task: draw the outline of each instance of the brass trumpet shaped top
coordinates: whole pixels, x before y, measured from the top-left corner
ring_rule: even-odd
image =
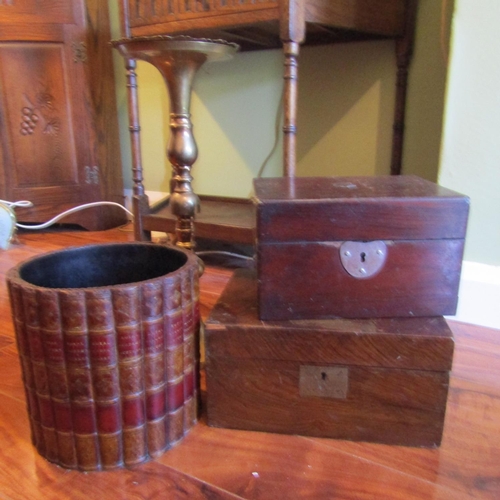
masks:
[[[239,45],[220,39],[195,38],[185,35],[169,36],[171,35],[156,35],[152,36],[144,36],[128,38],[123,38],[111,41],[111,45],[119,50],[122,55],[126,57],[148,60],[163,55],[167,52],[188,52],[204,54],[207,62],[225,60],[230,59],[239,49]]]

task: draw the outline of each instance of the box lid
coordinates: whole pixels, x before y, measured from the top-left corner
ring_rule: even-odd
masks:
[[[254,270],[242,269],[236,272],[218,301],[206,323],[206,349],[207,357],[293,361],[312,364],[332,364],[442,371],[451,369],[454,344],[452,333],[442,317],[367,319],[352,320],[342,319],[314,320],[264,321],[258,319],[257,302],[257,278]]]
[[[257,209],[257,232],[259,243],[299,241],[393,240],[404,239],[462,239],[465,235],[469,205],[468,197],[415,176],[384,176],[380,177],[262,178],[254,180],[255,202]]]

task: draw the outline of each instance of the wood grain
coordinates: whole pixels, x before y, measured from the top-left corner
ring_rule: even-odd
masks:
[[[0,24],[5,24],[23,22],[32,24],[55,23],[70,23],[74,22],[73,5],[65,0],[52,0],[42,5],[36,0],[27,0],[15,1],[9,0],[3,1],[0,5]]]
[[[441,441],[453,349],[453,340],[449,329],[442,318],[408,318],[385,320],[333,320],[264,322],[258,319],[256,310],[250,306],[256,302],[256,276],[252,271],[242,270],[235,273],[206,323],[207,416],[209,425],[232,428],[419,446],[438,446]],[[346,381],[341,384],[336,376]]]
[[[346,241],[444,239],[464,239],[470,206],[468,197],[415,176],[403,176],[357,177],[306,177],[294,179],[280,178],[262,178],[254,180],[255,195],[257,210],[257,236],[261,243],[281,243],[307,241]]]
[[[108,6],[106,2],[94,0],[49,0],[42,3],[34,0],[0,1],[0,78],[2,82],[0,105],[0,119],[2,123],[0,169],[2,199],[13,201],[24,199],[33,202],[33,207],[17,208],[16,215],[20,222],[43,223],[66,210],[87,202],[108,201],[123,203],[123,185],[111,49],[108,44],[110,38]],[[125,212],[116,206],[103,205],[67,216],[64,223],[74,223],[94,230],[115,227],[126,222]]]
[[[379,177],[305,178],[261,178],[254,181],[257,218],[257,245],[259,288],[259,317],[263,320],[274,320],[339,317],[350,318],[434,316],[455,314],[469,202],[467,197],[414,176],[383,176]],[[365,242],[380,242],[386,257],[374,274],[353,276],[342,259],[348,254],[355,269],[367,273],[370,257],[363,251],[343,249],[345,242],[356,242],[357,247],[367,248]]]
[[[21,500],[74,498],[103,499],[127,498],[218,499],[244,498],[249,499],[336,499],[459,500],[466,499],[497,500],[500,496],[500,435],[498,423],[500,419],[500,379],[489,375],[483,360],[488,359],[491,370],[500,364],[500,331],[450,321],[456,342],[455,353],[456,362],[453,368],[442,443],[439,449],[425,449],[318,438],[311,438],[208,427],[202,419],[179,444],[154,461],[134,468],[85,474],[56,467],[39,456],[31,445],[28,422],[5,285],[3,278],[0,286],[1,330],[0,359],[2,374],[0,381],[0,489],[2,498]],[[28,257],[51,250],[88,243],[133,240],[132,233],[114,230],[102,232],[55,232],[19,234],[19,242],[0,254],[0,273],[3,277],[7,269]],[[208,267],[201,281],[202,312],[205,317],[232,274],[228,269]]]
[[[196,216],[194,223],[195,233],[198,238],[215,238],[223,241],[253,245],[255,240],[255,213],[253,204],[247,199],[206,196],[200,195],[200,211]],[[159,231],[173,233],[175,229],[176,217],[172,214],[170,206],[165,206],[151,214],[143,214],[142,219],[144,228],[149,231]]]
[[[404,23],[405,1],[369,0],[360,0],[353,2],[346,0],[338,0],[327,2],[319,0],[307,0],[306,5],[306,21],[311,22],[316,22],[324,25],[347,29],[354,29],[391,36],[400,35],[404,32]]]
[[[262,244],[258,246],[259,296],[259,316],[264,320],[304,319],[337,317],[354,318],[434,316],[455,314],[458,300],[458,290],[464,240],[446,240],[398,241],[387,242],[387,258],[381,270],[367,279],[358,279],[348,274],[341,263],[340,252],[341,242],[275,244]],[[307,270],[300,272],[302,264],[307,262]],[[282,283],[288,283],[288,287],[283,288]]]

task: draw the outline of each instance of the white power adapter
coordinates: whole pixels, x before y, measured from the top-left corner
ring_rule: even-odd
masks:
[[[0,202],[0,249],[5,250],[8,248],[16,229],[16,216],[12,208],[8,205]]]

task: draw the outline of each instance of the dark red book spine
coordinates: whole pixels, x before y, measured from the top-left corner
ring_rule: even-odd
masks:
[[[182,282],[182,288],[183,302],[182,306],[183,320],[184,366],[184,402],[185,406],[184,419],[184,429],[186,433],[196,421],[197,413],[198,394],[197,389],[198,384],[199,356],[199,339],[197,334],[199,331],[199,320],[196,316],[196,311],[197,307],[194,302],[195,292],[195,281],[197,281],[197,268],[190,268],[185,271]]]
[[[49,422],[54,429],[57,452],[53,457],[48,457],[63,466],[73,468],[77,467],[77,460],[73,428],[72,415],[65,356],[64,342],[58,291],[49,289],[38,292],[39,319],[41,338],[45,361],[45,368],[50,399],[39,399],[46,408],[41,407],[43,425],[45,430]]]
[[[164,288],[162,279],[142,285],[142,326],[144,341],[144,349],[145,355],[144,360],[146,395],[146,412],[148,435],[148,446],[151,456],[157,456],[167,448],[168,442],[166,430],[167,420],[166,386],[167,386],[165,365],[166,361],[166,353],[165,328],[163,316],[164,308]]]
[[[25,294],[22,287],[14,282],[9,281],[9,292],[17,346],[19,354],[26,397],[30,425],[32,442],[42,455],[45,453],[45,440],[42,429],[41,417],[34,372],[34,360],[40,362],[42,358],[42,351],[35,339],[34,346],[33,361],[30,344],[28,330],[38,332],[38,315],[34,313],[33,302],[35,298],[33,295]]]
[[[89,345],[93,391],[95,400],[96,420],[101,464],[104,469],[114,468],[123,464],[122,435],[122,412],[120,400],[118,355],[116,341],[113,299],[111,289],[90,289],[85,291],[89,340]]]
[[[97,431],[96,410],[92,384],[92,372],[91,368],[87,316],[86,299],[84,291],[71,290],[71,292],[59,291],[59,300],[64,343],[64,349],[66,364],[66,370],[74,438],[78,468],[82,470],[93,470],[101,468]]]
[[[183,298],[182,293],[182,275],[177,274],[174,276],[170,276],[164,279],[164,313],[166,345],[166,378],[167,382],[166,395],[168,416],[167,423],[167,434],[169,443],[173,444],[184,436],[184,427],[183,423],[184,415],[184,322],[182,311]]]
[[[116,343],[119,372],[119,385],[121,397],[121,409],[123,452],[124,461],[125,465],[133,465],[144,461],[148,456],[147,443],[146,412],[146,400],[144,374],[144,350],[141,320],[141,292],[139,286],[129,286],[113,290],[113,305],[116,335]]]

